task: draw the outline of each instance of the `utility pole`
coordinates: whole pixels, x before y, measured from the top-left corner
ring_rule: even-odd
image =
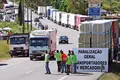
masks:
[[[29,19],[29,15],[28,8],[28,4],[27,7],[27,29],[29,33],[29,21],[28,23]]]
[[[14,6],[14,2],[15,4],[14,0],[13,1],[13,8]]]
[[[61,0],[56,0],[56,6],[55,4],[56,9],[59,9],[60,1]]]
[[[90,38],[90,48],[92,48],[92,35]]]
[[[23,8],[22,6],[23,10],[22,8],[23,12],[22,14],[23,20],[23,33],[25,33],[25,29],[24,18],[24,0],[23,1],[22,5],[23,3]]]
[[[84,14],[86,14],[86,10],[85,12],[86,6],[86,0],[84,0]]]
[[[31,11],[31,32],[32,30],[32,9]]]
[[[90,39],[90,48],[92,48],[92,31],[89,33],[91,34]]]

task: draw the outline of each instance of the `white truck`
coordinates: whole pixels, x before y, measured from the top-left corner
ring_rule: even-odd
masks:
[[[9,37],[9,48],[11,57],[20,55],[29,56],[29,34],[27,33],[23,33],[25,34],[22,33],[20,34],[14,34]]]
[[[46,14],[46,7],[44,6],[38,6],[38,14],[43,13],[41,14]]]
[[[46,15],[46,10],[47,10],[45,6],[38,6],[38,13],[41,19],[42,19],[42,17]]]
[[[29,49],[29,54],[30,60],[33,60],[35,58],[44,59],[44,55],[47,50],[48,54],[49,52],[52,60],[54,57],[54,52],[56,49],[56,37],[57,31],[54,29],[49,29],[47,30],[36,30],[30,33],[30,40],[29,38],[30,42]]]

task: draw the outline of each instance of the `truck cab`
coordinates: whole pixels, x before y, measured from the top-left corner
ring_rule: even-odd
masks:
[[[11,57],[20,55],[29,56],[29,43],[28,38],[29,40],[29,34],[14,34],[10,36],[9,39],[9,45],[10,53]]]
[[[45,53],[46,51],[50,53],[51,58],[54,57],[54,54],[53,54],[56,49],[56,30],[36,30],[30,33],[30,41],[29,50],[29,54],[30,60],[33,60],[35,58],[44,59]]]

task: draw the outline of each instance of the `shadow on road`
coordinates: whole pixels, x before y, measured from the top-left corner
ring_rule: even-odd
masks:
[[[75,73],[74,76],[85,76],[94,75],[92,73]]]
[[[7,64],[0,64],[0,66],[5,66],[9,64]]]
[[[42,59],[33,59],[35,60],[31,60],[34,61],[45,61]]]
[[[61,45],[65,45],[74,44],[72,43],[67,43],[69,44],[63,43],[58,44]]]
[[[46,61],[43,59],[33,59],[35,60],[31,60],[34,61]],[[51,59],[50,61],[54,61],[56,60]]]
[[[49,74],[52,75],[66,75],[61,73],[62,74],[57,73],[59,74]]]
[[[29,58],[27,56],[19,55],[17,56],[11,57],[14,58]]]
[[[94,75],[91,73],[81,73],[71,74],[71,73],[68,75],[73,76],[85,76]],[[50,74],[53,75],[66,75],[66,72],[65,74],[63,73],[59,73],[57,74]]]
[[[70,44],[74,44],[72,43],[67,43]]]

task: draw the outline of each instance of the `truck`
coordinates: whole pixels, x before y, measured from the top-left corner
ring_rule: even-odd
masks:
[[[27,56],[28,58],[29,54],[29,33],[26,33],[22,34],[24,33],[21,33],[17,34],[13,34],[7,37],[9,37],[9,50],[11,57],[16,56],[22,55],[23,56]]]
[[[4,18],[4,11],[0,11],[0,20],[1,22]]]
[[[80,24],[79,25],[79,40],[78,38],[79,45],[78,43],[79,48],[108,48],[109,52],[108,50],[109,54],[109,61],[111,64],[112,60],[116,59],[116,56],[118,52],[119,46],[119,24],[117,19],[110,19],[108,20],[99,20],[89,21],[83,22]]]
[[[46,7],[44,6],[38,6],[38,13],[41,19],[42,19],[45,14],[46,16]]]
[[[36,30],[31,32],[30,35],[30,40],[29,38],[30,42],[29,49],[29,54],[30,60],[36,59],[40,58],[38,59],[44,59],[45,54],[46,50],[49,54],[50,52],[50,58],[53,59],[54,59],[54,52],[56,49],[56,36],[57,32],[56,29],[49,29],[45,30]]]
[[[92,18],[92,17],[85,15],[76,14],[75,17],[75,26],[72,28],[78,31],[78,25],[82,22],[89,20],[93,19]]]
[[[41,14],[46,14],[46,7],[44,6],[38,6],[38,14],[43,13]]]
[[[49,21],[50,18],[50,9],[53,7],[51,6],[47,6],[46,9],[47,9],[46,14],[47,17]]]

